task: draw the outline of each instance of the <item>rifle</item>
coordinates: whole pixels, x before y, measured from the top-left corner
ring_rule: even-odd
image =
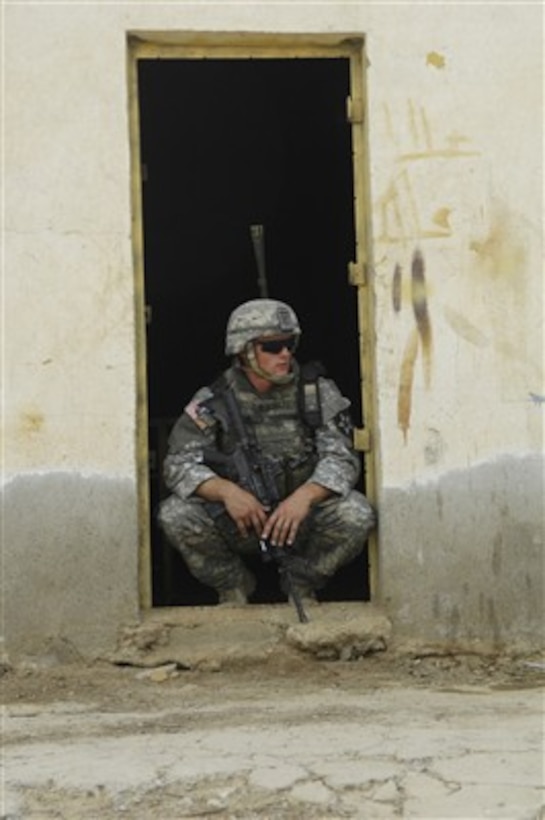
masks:
[[[261,224],[254,224],[250,226],[250,230],[254,252],[258,275],[258,287],[261,298],[268,298],[268,289],[266,273],[264,234],[264,226]]]
[[[262,455],[255,435],[246,428],[237,400],[231,387],[229,385],[224,393],[227,411],[233,426],[238,443],[231,457],[227,457],[232,463],[243,486],[259,499],[264,506],[271,510],[277,506],[280,500],[272,467],[269,461]],[[267,562],[272,560],[276,562],[280,576],[284,581],[286,591],[293,602],[300,622],[305,624],[309,620],[296,587],[293,582],[292,565],[292,558],[286,548],[274,546],[266,538],[260,538],[259,543],[262,559]]]

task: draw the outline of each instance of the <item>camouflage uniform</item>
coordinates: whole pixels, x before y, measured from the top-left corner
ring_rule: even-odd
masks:
[[[256,582],[243,561],[243,555],[259,554],[259,543],[255,534],[243,539],[222,504],[202,500],[195,492],[201,483],[218,475],[239,482],[232,463],[223,456],[231,452],[238,442],[226,415],[222,392],[229,386],[235,396],[246,428],[252,430],[262,456],[270,466],[281,500],[306,481],[314,482],[332,491],[334,495],[313,507],[299,530],[295,545],[289,549],[293,558],[291,573],[300,594],[308,594],[322,587],[338,568],[354,559],[361,551],[375,520],[371,506],[363,495],[353,489],[359,475],[359,460],[353,450],[348,398],[343,397],[332,380],[321,376],[317,380],[321,409],[320,425],[312,428],[302,411],[300,386],[301,370],[294,359],[292,380],[274,385],[266,393],[259,393],[252,387],[238,361],[217,382],[197,392],[173,428],[164,465],[164,477],[171,494],[160,506],[159,521],[171,543],[180,551],[192,575],[221,593],[238,588],[250,595]]]

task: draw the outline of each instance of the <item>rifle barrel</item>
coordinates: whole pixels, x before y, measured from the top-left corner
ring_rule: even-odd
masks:
[[[264,235],[264,226],[261,224],[255,224],[250,226],[251,235],[257,267],[259,292],[261,298],[268,298],[268,289],[266,273]]]

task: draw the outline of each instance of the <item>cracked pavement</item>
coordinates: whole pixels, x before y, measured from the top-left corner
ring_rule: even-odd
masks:
[[[162,675],[123,668],[110,672],[107,685],[92,680],[93,671],[80,671],[82,679],[91,677],[83,699],[78,698],[78,677],[76,669],[64,676],[64,698],[15,698],[4,707],[3,734],[4,774],[2,816],[11,820],[57,818],[191,818],[212,816],[222,818],[464,818],[502,818],[536,820],[543,817],[543,688],[454,684],[437,689],[397,680],[366,679],[367,660],[349,664],[310,664],[302,671],[276,669],[276,675],[254,673],[194,675],[171,670]]]

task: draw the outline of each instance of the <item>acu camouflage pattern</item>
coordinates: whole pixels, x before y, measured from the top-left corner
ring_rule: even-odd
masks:
[[[359,475],[359,461],[353,450],[349,403],[331,380],[321,377],[318,382],[322,407],[322,425],[312,430],[302,417],[298,400],[299,369],[294,362],[295,378],[292,384],[272,387],[265,395],[254,391],[240,367],[235,365],[223,374],[235,393],[246,427],[251,425],[262,454],[272,466],[280,497],[284,498],[305,481],[312,481],[332,490],[335,495],[323,503],[314,507],[301,528],[294,549],[298,559],[294,565],[295,582],[303,594],[321,588],[339,567],[349,562],[359,554],[375,521],[374,514],[366,498],[353,489]],[[199,390],[174,427],[169,440],[169,449],[164,465],[165,482],[172,494],[160,507],[159,520],[169,540],[180,551],[193,575],[219,592],[239,588],[250,594],[256,583],[243,562],[244,555],[260,553],[256,536],[243,539],[221,504],[208,504],[193,493],[202,482],[218,474],[238,482],[238,476],[232,474],[230,465],[221,465],[221,455],[232,451],[236,441],[228,422],[220,391],[213,387]]]
[[[244,303],[236,308],[231,314],[227,323],[225,351],[228,356],[236,355],[242,352],[248,343],[258,338],[270,335],[292,334],[298,336],[302,333],[296,314],[290,306],[277,300],[269,299],[255,299]]]

